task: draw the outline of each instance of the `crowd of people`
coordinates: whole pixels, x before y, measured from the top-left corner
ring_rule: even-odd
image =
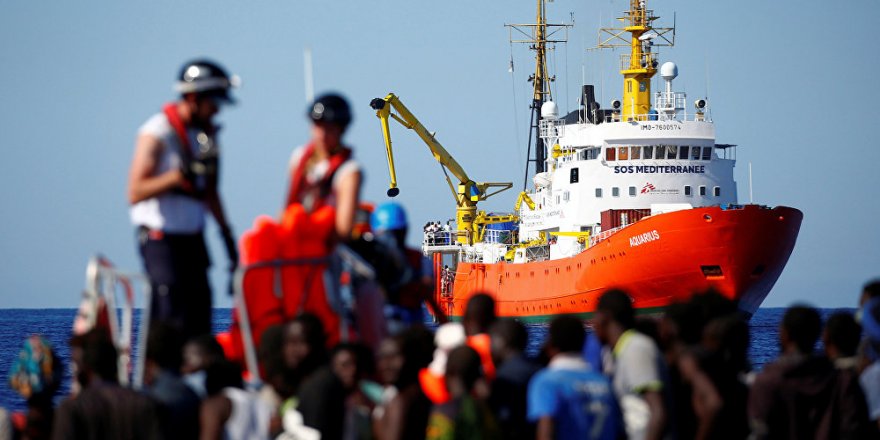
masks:
[[[713,292],[694,295],[687,301],[672,304],[660,317],[637,317],[626,292],[611,289],[601,296],[588,328],[580,318],[562,315],[552,320],[537,357],[527,356],[528,331],[520,321],[496,318],[494,300],[487,294],[472,295],[461,321],[445,323],[433,330],[414,322],[385,337],[376,349],[357,341],[329,345],[321,318],[307,312],[263,332],[258,351],[261,381],[242,374],[242,366],[228,359],[222,346],[209,333],[189,340],[172,326],[159,324],[150,328],[143,390],[136,391],[119,384],[117,351],[108,333],[97,327],[70,340],[74,391],[54,407],[63,367],[46,341],[37,336],[28,338],[10,374],[10,384],[27,398],[28,409],[15,438],[326,439],[720,439],[880,439],[880,280],[866,284],[856,313],[836,312],[823,321],[817,309],[800,305],[787,308],[779,326],[779,357],[754,373],[748,360],[749,326],[733,301]]]
[[[560,316],[551,320],[537,357],[526,354],[530,334],[520,321],[497,318],[494,299],[484,292],[471,295],[460,322],[447,322],[441,307],[433,301],[434,275],[419,253],[404,246],[408,223],[400,205],[380,205],[370,214],[368,235],[359,226],[362,170],[342,138],[353,117],[347,101],[336,93],[318,97],[305,112],[312,125],[310,140],[291,154],[289,195],[280,220],[264,219],[237,244],[218,191],[219,150],[213,117],[234,99],[228,94],[238,80],[213,61],[197,60],[183,66],[176,85],[181,97],[148,120],[139,131],[129,179],[130,212],[152,293],[142,389],[130,388],[121,354],[109,330],[99,320],[70,339],[71,394],[56,402],[65,367],[43,337],[29,337],[10,372],[10,383],[27,401],[27,412],[10,417],[0,410],[0,439],[360,439],[394,440],[497,439],[857,439],[880,438],[880,280],[865,285],[856,315],[838,312],[823,322],[817,309],[799,305],[787,309],[779,327],[780,357],[754,373],[748,359],[749,327],[735,302],[708,291],[670,305],[659,317],[637,317],[628,292],[612,289],[601,293],[591,317]],[[264,293],[271,306],[249,311],[249,332],[231,338],[252,348],[258,368],[248,370],[240,347],[220,342],[211,332],[212,293],[206,276],[210,260],[202,237],[207,213],[216,220],[229,256],[230,269],[280,259],[299,262],[292,272],[264,272]],[[341,277],[336,251],[345,243],[375,270],[371,280]],[[346,309],[341,284],[361,300],[380,291],[381,307]],[[422,304],[427,303],[441,324],[426,328]],[[425,232],[449,232],[448,226],[428,223]],[[444,267],[440,284],[445,287],[450,269]],[[258,285],[256,276],[244,280],[245,287]],[[270,251],[254,243],[280,243]],[[245,324],[236,314],[233,329]],[[283,298],[277,298],[277,285],[284,286]]]

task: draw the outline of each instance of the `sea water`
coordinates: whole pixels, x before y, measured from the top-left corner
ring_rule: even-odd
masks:
[[[24,399],[10,388],[8,380],[9,371],[22,346],[24,339],[31,334],[41,334],[49,341],[58,357],[65,366],[65,377],[60,396],[65,395],[69,389],[70,377],[68,365],[70,353],[68,346],[74,317],[76,313],[76,309],[0,309],[0,382],[0,407],[18,411],[25,409]],[[760,308],[750,321],[751,336],[749,354],[753,365],[756,370],[778,355],[778,327],[785,308]],[[547,325],[534,324],[528,326],[529,333],[528,352],[533,354],[538,352],[546,337]],[[231,315],[229,309],[215,309],[213,326],[215,333],[228,330]],[[821,309],[822,316],[826,317],[840,309]]]

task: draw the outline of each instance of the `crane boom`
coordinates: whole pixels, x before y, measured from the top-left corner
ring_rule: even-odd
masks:
[[[414,130],[427,146],[435,160],[459,181],[454,185],[447,173],[446,177],[457,206],[456,214],[457,242],[470,245],[479,239],[478,228],[474,221],[477,217],[477,203],[512,187],[512,182],[474,182],[461,166],[452,156],[393,93],[389,93],[385,98],[374,98],[370,105],[376,112],[381,124],[385,144],[390,177],[389,197],[393,197],[399,194],[397,183],[390,132],[389,119],[393,119],[405,127]]]

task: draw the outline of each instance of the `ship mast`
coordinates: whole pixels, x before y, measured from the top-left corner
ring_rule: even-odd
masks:
[[[555,81],[555,76],[549,76],[546,62],[547,44],[563,43],[567,41],[567,29],[572,26],[568,24],[547,24],[546,19],[546,9],[545,0],[537,0],[536,22],[531,24],[512,24],[506,25],[511,31],[510,43],[528,43],[530,49],[535,51],[535,72],[530,75],[528,80],[533,84],[533,97],[531,105],[530,128],[528,145],[527,162],[534,162],[536,174],[545,171],[546,149],[543,140],[539,135],[540,110],[543,103],[552,100],[551,82]],[[560,30],[565,30],[565,35],[558,39],[551,39]],[[514,29],[519,33],[518,37],[525,35],[526,39],[514,39],[513,34]],[[534,139],[534,158],[532,158],[532,139]],[[528,175],[528,167],[526,167],[526,182]]]
[[[658,60],[657,53],[652,52],[653,46],[674,46],[675,28],[657,28],[652,26],[653,21],[659,18],[646,5],[646,0],[630,0],[630,8],[619,20],[626,25],[622,28],[602,28],[599,32],[599,48],[630,47],[630,54],[621,56],[621,73],[624,77],[622,120],[647,120],[651,105],[651,89],[650,80],[657,73]],[[629,38],[625,37],[624,33],[630,33]]]

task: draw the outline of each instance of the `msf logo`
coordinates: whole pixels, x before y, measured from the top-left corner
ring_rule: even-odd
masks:
[[[654,184],[648,183],[641,189],[641,193],[644,194],[652,192],[655,188]]]

